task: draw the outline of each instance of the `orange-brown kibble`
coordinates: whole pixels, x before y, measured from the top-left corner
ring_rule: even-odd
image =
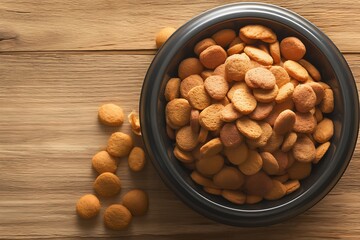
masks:
[[[115,104],[109,103],[110,104],[105,104],[100,107],[98,111],[98,115],[100,122],[106,125],[111,126],[120,126],[123,124],[124,120],[124,116],[123,109]]]
[[[86,194],[79,199],[76,205],[76,211],[77,213],[81,218],[88,219],[92,218],[98,215],[99,212],[101,207],[100,202],[96,196],[92,194]]]
[[[128,158],[128,164],[130,169],[135,172],[141,171],[144,167],[146,163],[146,159],[144,150],[142,148],[138,147],[134,147],[131,151]]]
[[[175,28],[171,27],[166,27],[162,29],[156,34],[156,38],[155,40],[157,48],[160,48],[176,30]]]
[[[149,201],[148,194],[144,191],[139,189],[135,189],[128,192],[123,196],[122,200],[122,204],[131,212],[132,216],[142,216],[146,214],[148,210],[149,206]]]

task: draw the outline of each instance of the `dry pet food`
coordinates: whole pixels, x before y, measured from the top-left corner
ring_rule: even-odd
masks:
[[[317,70],[316,62],[307,57],[307,47],[302,40],[294,36],[279,38],[271,28],[261,25],[249,25],[236,29],[223,29],[195,44],[193,55],[181,61],[178,67],[178,75],[169,79],[164,94],[167,101],[165,112],[166,130],[171,140],[175,140],[173,154],[189,171],[191,179],[203,189],[205,193],[218,195],[235,204],[254,204],[264,200],[276,200],[301,188],[301,180],[311,175],[312,164],[318,164],[331,146],[331,139],[334,133],[334,124],[327,114],[334,110],[334,94],[330,86],[322,81],[321,71]]]
[[[124,116],[123,109],[115,104],[109,103],[110,104],[105,104],[100,107],[98,113],[99,120],[104,124],[110,126],[120,126],[123,124],[124,120]]]
[[[117,169],[117,160],[106,152],[107,151],[101,151],[94,155],[94,156],[92,159],[92,167],[100,174],[107,172],[115,173]]]
[[[105,211],[104,216],[104,222],[106,227],[113,230],[122,230],[128,227],[129,223],[130,224],[132,219],[132,215],[128,209],[124,206],[120,204],[113,204],[108,207]]]
[[[147,213],[149,204],[148,197],[147,193],[142,190],[139,189],[135,189],[128,192],[123,196],[122,201],[122,205],[123,205],[130,211],[133,216],[141,216],[146,214]]]
[[[76,205],[76,211],[77,213],[81,218],[88,219],[92,218],[98,215],[99,212],[101,207],[100,202],[96,196],[92,194],[86,194],[79,199]]]
[[[109,172],[105,172],[105,173],[100,174],[95,180],[93,187],[96,193],[103,197],[110,197],[114,196],[120,192],[121,188],[121,184],[120,180],[118,176],[114,174]]]

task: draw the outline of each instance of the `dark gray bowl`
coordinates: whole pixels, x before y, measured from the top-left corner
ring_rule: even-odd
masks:
[[[158,52],[149,68],[143,84],[140,103],[140,111],[142,135],[148,155],[163,180],[172,191],[185,203],[198,212],[207,217],[222,223],[239,226],[261,226],[278,223],[302,213],[320,201],[335,185],[341,177],[350,161],[356,144],[359,124],[359,102],[355,82],[351,72],[343,56],[329,38],[310,22],[291,11],[272,5],[256,3],[240,3],[238,4],[226,5],[206,12],[192,19],[176,31]],[[301,188],[295,192],[277,201],[266,201],[253,205],[236,205],[229,202],[220,197],[211,195],[205,192],[190,179],[188,170],[182,167],[172,153],[174,143],[166,135],[164,110],[166,102],[164,96],[164,89],[168,79],[177,75],[177,66],[182,59],[194,55],[193,50],[194,44],[200,40],[210,36],[220,29],[229,28],[239,29],[240,27],[250,23],[258,23],[271,27],[281,40],[284,36],[295,36],[301,39],[308,49],[305,59],[310,59],[320,71],[324,81],[333,88],[335,100],[335,110],[329,117],[334,120],[335,130],[331,145],[323,160],[314,167],[311,176],[302,181]]]

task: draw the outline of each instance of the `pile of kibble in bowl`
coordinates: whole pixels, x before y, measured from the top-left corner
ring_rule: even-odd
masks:
[[[194,48],[194,57],[183,59],[178,66],[178,75],[168,80],[165,90],[166,106],[166,128],[169,138],[175,141],[173,154],[185,167],[191,170],[191,177],[194,182],[202,187],[205,192],[216,195],[220,195],[234,204],[254,204],[264,200],[277,200],[297,190],[301,185],[300,181],[310,175],[313,164],[319,163],[329,148],[334,129],[333,121],[326,116],[333,111],[334,105],[333,91],[329,85],[324,82],[319,71],[312,63],[312,59],[304,59],[307,49],[300,39],[290,35],[280,40],[272,29],[261,25],[248,25],[238,29],[224,29],[197,43]]]

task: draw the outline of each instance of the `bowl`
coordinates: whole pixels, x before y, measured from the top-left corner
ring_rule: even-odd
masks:
[[[329,193],[342,176],[351,159],[356,143],[359,125],[359,101],[355,82],[350,69],[341,53],[330,39],[315,26],[304,18],[289,10],[273,5],[258,3],[238,3],[223,6],[207,11],[192,19],[178,29],[158,51],[149,68],[143,84],[140,102],[140,114],[142,137],[149,157],[164,182],[182,201],[199,213],[213,220],[226,224],[238,226],[264,226],[281,222],[300,214],[313,206]],[[181,60],[187,57],[194,56],[193,47],[199,41],[210,36],[219,30],[226,28],[238,29],[246,24],[261,24],[272,28],[277,34],[279,39],[289,36],[295,36],[302,40],[308,50],[304,59],[312,59],[313,64],[321,71],[323,81],[330,85],[334,92],[335,105],[333,113],[328,116],[334,121],[334,133],[329,150],[319,164],[315,165],[310,176],[302,181],[300,189],[276,201],[265,201],[252,205],[234,205],[221,197],[208,194],[191,180],[189,170],[181,166],[179,162],[173,155],[173,143],[166,134],[164,89],[167,81],[172,77],[177,76],[177,67]]]

